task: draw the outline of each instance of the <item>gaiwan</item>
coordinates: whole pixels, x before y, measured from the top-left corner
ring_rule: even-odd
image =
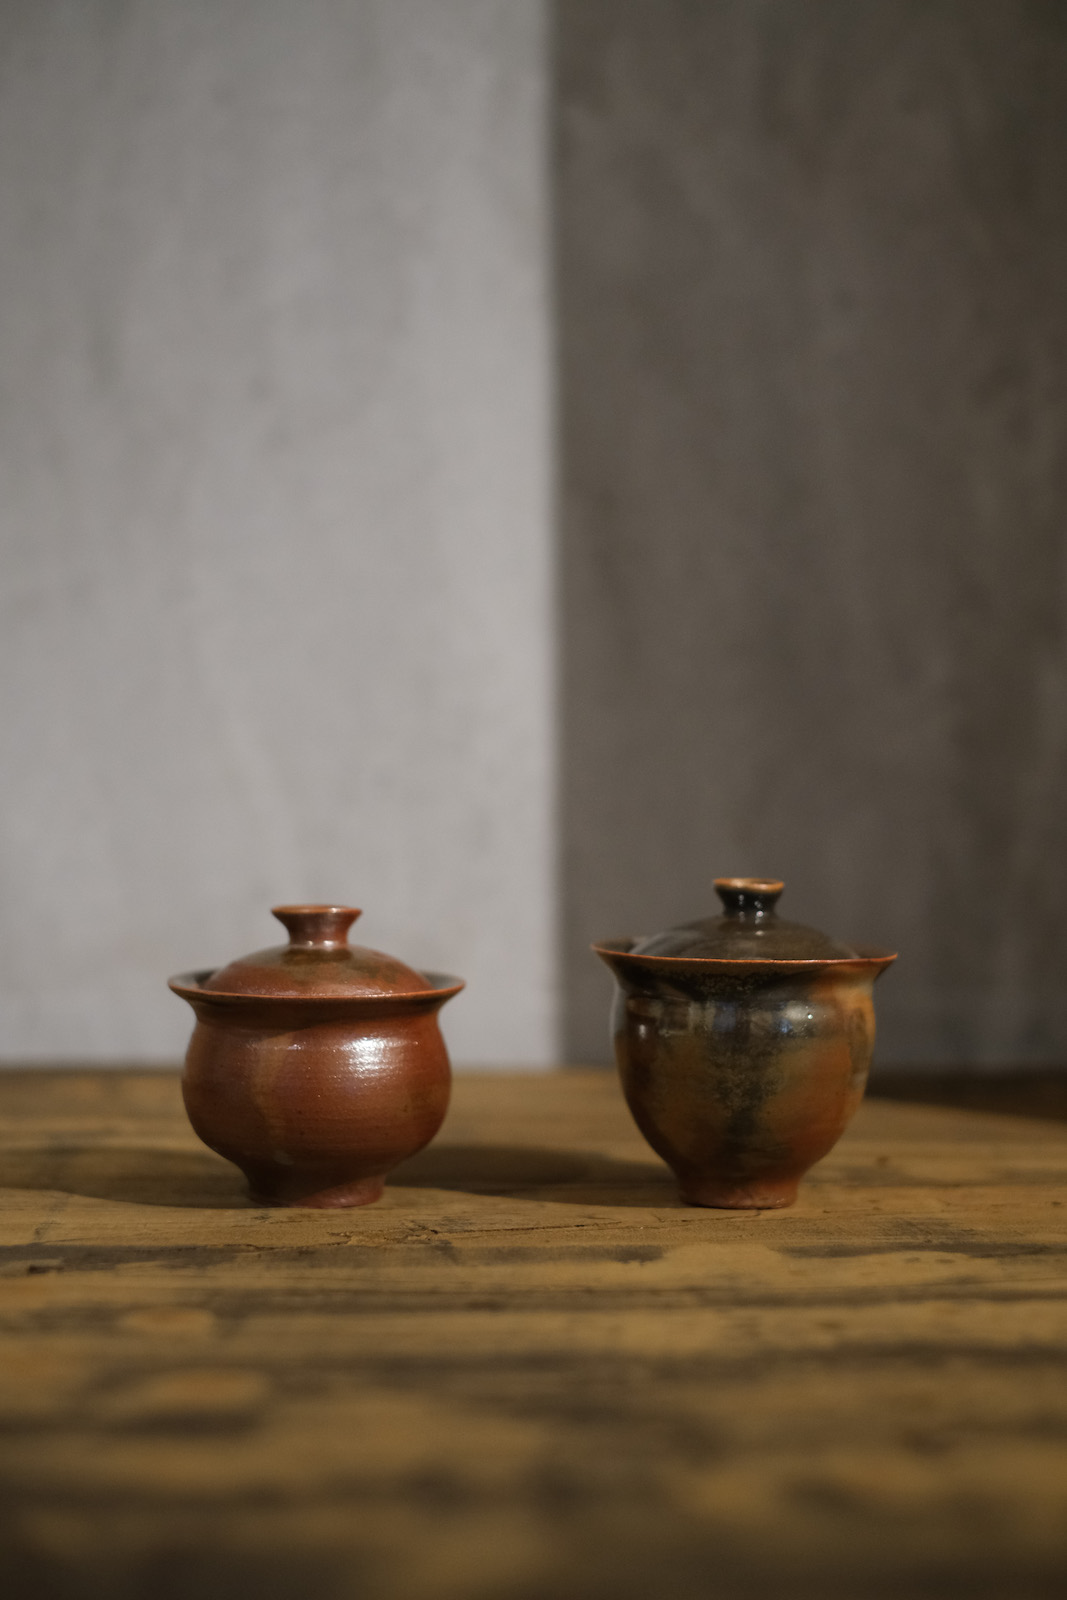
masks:
[[[612,1020],[616,1056],[626,1101],[643,1135],[676,1173],[682,1198],[693,1204],[729,1208],[780,1208],[795,1202],[800,1177],[835,1144],[862,1099],[874,1042],[873,983],[896,957],[887,951],[843,944],[807,926],[780,918],[775,909],[784,884],[754,877],[716,879],[722,914],[639,939],[613,940],[593,946],[618,980]]]
[[[462,980],[439,973],[422,973],[379,951],[348,945],[348,930],[361,911],[336,905],[284,905],[272,909],[289,933],[288,944],[250,954],[221,968],[171,978],[168,986],[192,1006],[197,1019],[186,1057],[182,1091],[190,1121],[202,1141],[244,1171],[253,1200],[264,1204],[346,1208],[379,1199],[387,1172],[430,1142],[444,1119],[450,1095],[450,1065],[437,1019],[441,1006],[463,988]]]

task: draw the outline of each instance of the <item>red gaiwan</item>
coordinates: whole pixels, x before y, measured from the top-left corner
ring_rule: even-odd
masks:
[[[462,980],[436,973],[420,973],[379,951],[348,945],[348,930],[361,911],[331,905],[291,905],[272,908],[291,936],[287,945],[256,952],[223,968],[179,975],[168,986],[193,1007],[197,1020],[186,1057],[183,1094],[190,1121],[199,1138],[246,1173],[252,1199],[261,1204],[342,1207],[367,1204],[381,1197],[387,1172],[430,1142],[442,1124],[450,1098],[450,1065],[438,1022],[439,1008],[464,987]]]
[[[642,1134],[677,1174],[682,1198],[692,1204],[728,1208],[778,1208],[795,1202],[800,1177],[834,1146],[862,1099],[874,1042],[873,983],[896,957],[887,951],[841,943],[812,928],[779,917],[775,906],[784,886],[778,879],[724,878],[714,882],[723,907],[721,914],[638,940],[614,940],[593,947],[618,980],[613,1016],[615,1049],[625,1097]]]

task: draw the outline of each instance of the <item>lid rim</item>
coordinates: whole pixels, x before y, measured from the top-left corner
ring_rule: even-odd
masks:
[[[706,957],[691,955],[656,955],[637,952],[632,947],[637,941],[618,940],[595,942],[589,947],[599,955],[621,956],[635,962],[667,966],[698,966],[706,968],[758,968],[805,969],[862,964],[887,963],[897,959],[899,953],[874,947],[858,947],[853,955],[816,957],[773,957],[756,955],[739,957]]]
[[[351,912],[355,917],[363,914],[359,908],[333,903],[294,902],[275,905],[270,908],[271,914],[276,916],[280,913],[307,913],[311,914],[328,913],[345,914]]]
[[[305,993],[280,994],[276,992],[243,990],[213,990],[205,986],[206,981],[223,967],[199,969],[174,975],[167,980],[168,987],[181,998],[307,1007],[379,1005],[396,1001],[422,1001],[454,995],[466,987],[466,981],[454,975],[436,972],[417,972],[428,981],[437,979],[427,988],[417,989],[352,992],[324,991]]]
[[[771,878],[728,876],[713,879],[713,887],[718,891],[725,890],[778,896],[784,889],[784,880]]]

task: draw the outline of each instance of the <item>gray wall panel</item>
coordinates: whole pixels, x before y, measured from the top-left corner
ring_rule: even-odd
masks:
[[[565,0],[557,8],[559,170],[557,265],[562,347],[562,882],[570,1055],[603,1057],[608,981],[585,952],[590,937],[659,927],[707,910],[715,872],[772,872],[788,879],[785,911],[842,933],[900,946],[902,960],[881,985],[882,1059],[1005,1061],[1067,1058],[1067,833],[1067,582],[1064,529],[1067,452],[1067,8],[1002,0],[794,0]]]

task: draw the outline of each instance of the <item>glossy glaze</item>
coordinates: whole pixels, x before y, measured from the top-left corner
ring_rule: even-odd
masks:
[[[292,930],[287,952],[297,949],[298,994],[293,995],[293,964],[278,951],[258,952],[218,974],[206,971],[170,979],[170,987],[193,1007],[197,1020],[186,1058],[183,1093],[190,1121],[204,1143],[243,1169],[253,1200],[266,1204],[341,1207],[365,1204],[380,1198],[387,1172],[431,1141],[444,1119],[450,1094],[450,1065],[437,1020],[440,1007],[463,988],[462,981],[439,974],[417,974],[375,951],[349,951],[337,919],[326,925],[321,914],[326,910],[357,916],[350,908],[284,907],[275,912]],[[388,964],[388,979],[405,987],[383,988],[383,962]],[[317,985],[311,969],[320,963],[323,981]],[[216,980],[228,974],[231,988],[219,989]],[[337,976],[342,967],[348,971],[348,985]],[[250,992],[262,981],[267,993]]]
[[[618,979],[611,1020],[616,1056],[626,1100],[643,1135],[677,1174],[682,1197],[691,1203],[729,1208],[779,1208],[793,1203],[801,1175],[832,1148],[862,1099],[874,1042],[873,983],[895,957],[891,953],[843,946],[802,925],[777,922],[774,906],[782,884],[756,880],[718,880],[725,915],[639,941],[618,940],[593,947]]]

